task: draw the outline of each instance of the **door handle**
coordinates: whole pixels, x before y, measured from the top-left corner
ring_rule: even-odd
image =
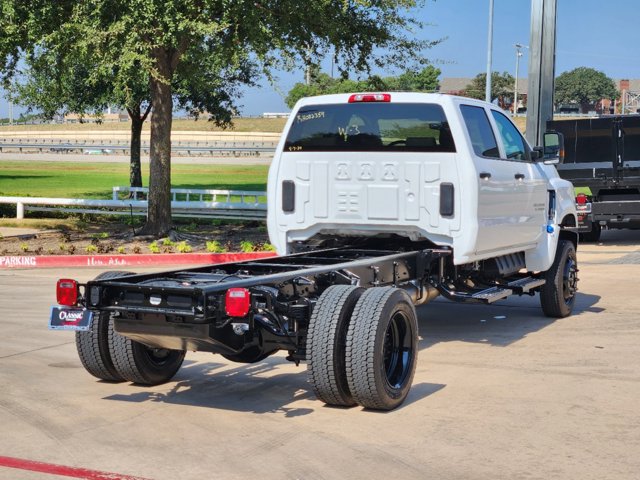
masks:
[[[514,175],[515,179],[518,180],[523,180],[525,179],[525,175],[520,173],[518,173]]]
[[[484,180],[487,180],[491,178],[491,173],[487,172],[481,172],[479,175],[480,178]]]

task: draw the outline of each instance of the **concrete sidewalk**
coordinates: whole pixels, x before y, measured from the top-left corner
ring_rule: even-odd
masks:
[[[42,231],[34,228],[0,227],[0,238],[28,236],[34,235],[39,233]]]

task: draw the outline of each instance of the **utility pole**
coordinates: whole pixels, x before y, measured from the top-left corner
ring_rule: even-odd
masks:
[[[530,48],[529,63],[526,137],[531,145],[541,145],[544,132],[546,128],[546,121],[553,119],[553,102],[555,70],[556,24],[557,0],[532,0]]]
[[[514,97],[514,101],[513,103],[514,107],[513,112],[514,118],[517,114],[518,104],[518,89],[519,67],[519,61],[523,54],[521,50],[524,46],[520,44],[516,43],[515,45],[516,51],[516,67],[515,74]]]
[[[485,99],[487,102],[491,102],[491,89],[492,77],[491,73],[492,69],[492,54],[493,32],[493,24],[494,0],[489,0],[489,21],[488,36],[487,59],[486,84],[485,93]]]

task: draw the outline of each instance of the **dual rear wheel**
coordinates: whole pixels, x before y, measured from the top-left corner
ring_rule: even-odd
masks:
[[[171,380],[182,364],[185,356],[185,351],[152,348],[118,334],[113,327],[113,320],[108,312],[100,312],[94,316],[90,331],[76,332],[76,346],[81,361],[86,371],[98,379],[114,382],[128,381],[142,385],[157,385]],[[130,275],[130,272],[109,271],[99,275],[95,280],[105,280]]]
[[[391,410],[400,405],[408,395],[414,374],[417,360],[417,319],[415,309],[407,293],[397,288],[381,287],[366,289],[344,285],[336,285],[328,288],[320,297],[311,316],[307,341],[308,376],[317,397],[329,405],[350,406],[358,404],[370,409]]]

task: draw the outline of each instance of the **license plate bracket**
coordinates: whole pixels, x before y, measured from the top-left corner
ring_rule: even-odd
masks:
[[[52,306],[49,321],[49,329],[56,330],[86,331],[90,329],[93,317],[93,312],[84,308],[75,307]]]

